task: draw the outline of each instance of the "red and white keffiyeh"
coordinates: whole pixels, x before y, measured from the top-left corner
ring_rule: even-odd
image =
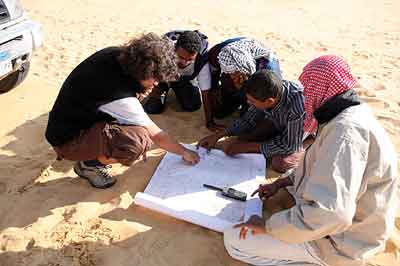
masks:
[[[351,73],[349,65],[340,57],[333,55],[326,55],[317,58],[308,63],[303,69],[303,71],[299,78],[300,81],[304,87],[305,106],[306,118],[304,122],[304,132],[309,133],[315,133],[318,125],[313,115],[314,111],[317,109],[330,98],[355,87],[358,83]]]

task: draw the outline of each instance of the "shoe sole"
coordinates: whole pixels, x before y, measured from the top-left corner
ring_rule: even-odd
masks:
[[[105,189],[110,187],[114,185],[117,181],[115,178],[113,183],[106,184],[105,186],[97,186],[92,183],[89,177],[87,177],[83,175],[79,174],[76,168],[76,167],[75,165],[73,169],[75,173],[76,174],[81,178],[86,179],[92,187],[100,189]]]

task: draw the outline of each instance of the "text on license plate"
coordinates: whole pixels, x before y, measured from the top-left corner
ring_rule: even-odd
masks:
[[[0,52],[0,77],[4,76],[5,75],[12,71],[12,63],[10,59],[9,58],[9,54],[6,52]]]

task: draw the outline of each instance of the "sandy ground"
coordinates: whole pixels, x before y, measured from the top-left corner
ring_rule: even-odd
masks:
[[[188,265],[193,266],[244,265],[229,258],[223,247],[222,236],[214,232],[134,206],[131,199],[137,191],[143,191],[164,153],[159,149],[152,150],[147,163],[139,162],[131,168],[114,167],[113,171],[118,175],[118,182],[113,188],[102,191],[91,188],[86,181],[77,178],[71,169],[72,162],[57,162],[53,152],[43,137],[48,115],[63,80],[76,64],[95,51],[109,45],[121,44],[139,33],[151,31],[162,33],[172,29],[199,29],[208,35],[212,44],[229,37],[240,36],[252,36],[272,46],[280,58],[285,78],[296,79],[305,63],[319,55],[330,53],[340,54],[348,60],[357,76],[368,89],[362,92],[363,97],[373,108],[378,118],[390,134],[398,150],[400,141],[396,136],[400,129],[400,96],[397,92],[400,87],[400,15],[400,1],[365,1],[249,0],[156,1],[56,0],[24,0],[23,4],[31,16],[42,23],[45,31],[45,44],[34,57],[30,74],[24,84],[8,94],[0,95],[0,111],[3,115],[0,131],[0,265],[76,266],[103,265]],[[165,115],[153,117],[157,123],[183,142],[194,142],[208,132],[203,125],[203,111],[190,114],[178,112],[173,98],[169,98],[171,103]],[[383,253],[371,260],[378,265],[400,265],[399,250],[400,238],[397,231]],[[400,214],[396,225],[400,230]]]

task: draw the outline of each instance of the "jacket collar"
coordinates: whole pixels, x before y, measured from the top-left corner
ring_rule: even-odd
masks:
[[[278,112],[281,108],[282,106],[286,105],[287,100],[288,96],[288,90],[285,86],[285,84],[283,84],[282,89],[282,93],[280,98],[279,101],[276,106],[269,110],[265,110],[274,113]]]

